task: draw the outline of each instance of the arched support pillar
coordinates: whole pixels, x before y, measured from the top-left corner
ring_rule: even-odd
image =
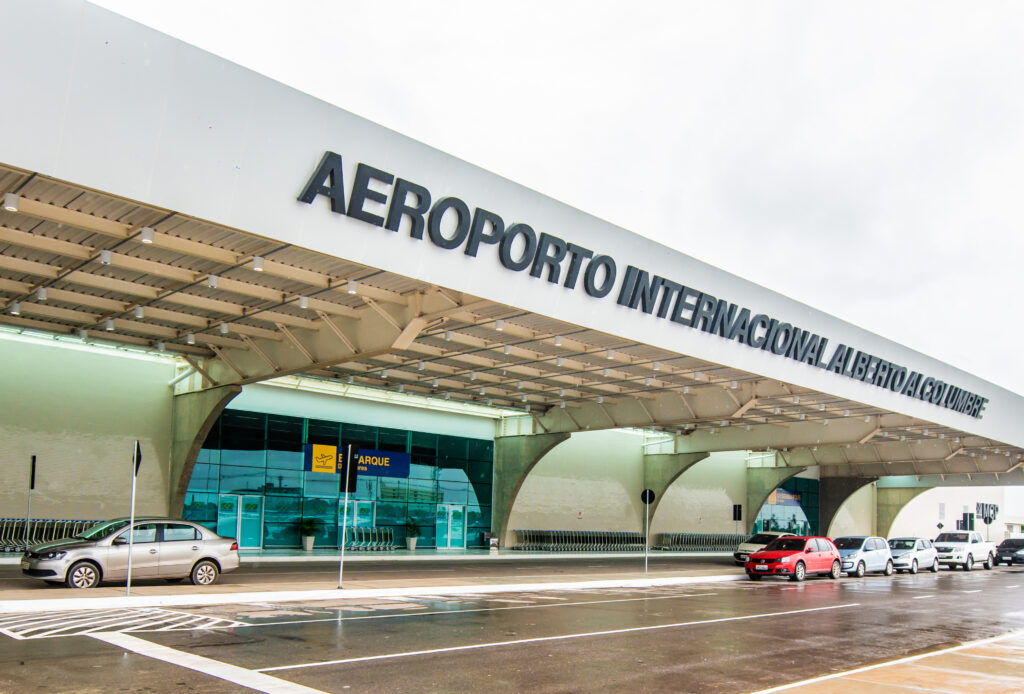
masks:
[[[883,537],[887,537],[898,514],[913,498],[933,487],[877,487],[876,492],[876,535]]]
[[[747,507],[745,527],[748,534],[752,532],[757,515],[761,508],[772,492],[787,480],[806,470],[808,467],[790,467],[756,467],[747,469],[746,482],[746,497]]]
[[[172,420],[173,433],[169,482],[169,513],[171,517],[181,517],[187,487],[199,452],[210,431],[227,404],[242,391],[241,386],[231,385],[174,396]]]
[[[831,526],[840,508],[852,495],[865,486],[878,480],[878,477],[821,477],[819,484],[819,506],[818,529],[820,534],[831,537]]]
[[[556,445],[569,439],[570,433],[547,433],[529,435],[500,437],[495,439],[495,453],[493,473],[491,532],[500,538],[502,547],[509,547],[513,538],[508,526],[511,509],[526,477],[539,460]]]
[[[650,489],[655,492],[655,499],[650,509],[650,516],[653,522],[657,509],[669,486],[688,469],[698,462],[707,458],[710,453],[675,453],[671,454],[644,454],[643,459],[643,489]]]

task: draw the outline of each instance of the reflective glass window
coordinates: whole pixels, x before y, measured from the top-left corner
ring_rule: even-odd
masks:
[[[440,435],[438,439],[438,457],[443,460],[446,459],[455,459],[463,461],[467,458],[467,439],[452,436]]]
[[[447,458],[438,461],[438,479],[442,481],[463,482],[467,482],[468,478],[466,470],[467,461],[459,459]]]
[[[304,472],[303,496],[337,497],[339,492],[340,482],[340,476],[336,473]]]
[[[489,505],[492,501],[492,486],[488,484],[470,484],[468,488],[468,503],[480,505]]]
[[[404,525],[408,513],[407,506],[404,502],[385,502],[381,501],[376,504],[376,523],[378,527],[389,525],[393,526]]]
[[[189,490],[202,491],[217,491],[219,487],[219,466],[198,462],[194,465],[192,474],[188,486]]]
[[[492,463],[489,461],[471,461],[468,464],[468,477],[470,481],[475,482],[492,483]]]
[[[341,435],[343,447],[351,444],[353,452],[357,452],[360,448],[373,449],[377,448],[377,427],[345,423],[341,426]]]
[[[274,495],[297,496],[301,494],[302,488],[302,472],[299,470],[287,469],[266,469],[265,493],[269,495]]]
[[[135,526],[132,532],[133,536],[131,540],[132,544],[149,543],[155,543],[157,535],[157,523],[149,523]],[[129,541],[127,530],[125,530],[116,537]]]
[[[220,491],[224,493],[239,492],[262,492],[265,488],[265,469],[222,465],[220,465]]]
[[[265,435],[266,415],[226,409],[221,418],[221,463],[239,466],[264,467],[266,458]]]
[[[414,479],[410,478],[407,482],[408,488],[408,500],[411,502],[437,502],[438,496],[436,482],[429,479],[428,480]]]
[[[270,414],[267,418],[267,467],[302,470],[303,465],[303,418],[292,417]]]
[[[336,422],[310,419],[307,424],[307,436],[306,443],[338,446],[340,441],[340,424]]]
[[[493,458],[493,442],[488,440],[474,439],[467,440],[468,448],[467,459],[474,461],[492,462]]]
[[[407,480],[403,478],[398,478],[378,477],[378,493],[377,498],[381,500],[400,501],[405,501],[407,497]]]
[[[489,529],[491,524],[491,508],[489,505],[485,506],[470,505],[467,510],[468,524],[469,528],[480,528]]]
[[[400,430],[384,428],[378,428],[378,442],[377,449],[387,451],[408,452],[408,432],[404,430]]]
[[[191,526],[180,524],[165,524],[163,534],[163,542],[193,541],[197,539],[197,532],[195,528]]]
[[[209,522],[217,520],[217,509],[218,495],[210,493],[190,493],[186,494],[183,511],[182,518],[188,520]]]
[[[468,496],[468,484],[463,482],[448,482],[438,481],[438,488],[439,502],[463,505],[467,504]]]

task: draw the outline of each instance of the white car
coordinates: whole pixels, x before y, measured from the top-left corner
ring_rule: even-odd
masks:
[[[894,564],[891,551],[885,539],[874,536],[847,536],[834,539],[834,543],[839,550],[842,560],[842,570],[851,576],[862,577],[869,571],[883,573],[887,576],[891,576],[894,571]]]
[[[996,550],[994,544],[983,540],[980,532],[975,531],[941,532],[934,541],[938,554],[939,563],[952,569],[961,566],[966,571],[971,571],[976,563],[981,563],[985,569],[991,569],[995,564]]]
[[[739,545],[733,555],[735,563],[741,566],[745,565],[749,555],[761,550],[771,542],[779,537],[783,537],[796,536],[792,533],[775,531],[768,531],[755,534]]]
[[[894,567],[897,572],[908,572],[915,575],[921,569],[928,569],[934,572],[939,572],[939,564],[936,550],[931,540],[911,537],[901,537],[888,540],[892,555]]]

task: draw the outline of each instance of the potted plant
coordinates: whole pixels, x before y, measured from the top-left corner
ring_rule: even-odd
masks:
[[[415,551],[417,540],[420,535],[420,526],[415,520],[408,516],[405,524],[407,549],[410,551]]]
[[[322,524],[322,520],[318,518],[305,517],[298,520],[296,524],[299,533],[302,537],[303,547],[304,551],[312,551],[315,539],[315,535],[319,530]]]

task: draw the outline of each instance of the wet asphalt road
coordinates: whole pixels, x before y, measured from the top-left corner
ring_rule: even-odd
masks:
[[[131,650],[155,644],[172,657],[197,655],[326,692],[747,692],[1024,629],[1024,569],[1001,568],[997,570],[831,580],[813,578],[802,584],[771,580],[642,589],[597,590],[327,602],[304,605],[238,605],[179,610],[122,611],[116,614],[2,616],[0,622],[0,692],[230,692],[250,689],[78,633],[88,629],[125,632]]]

